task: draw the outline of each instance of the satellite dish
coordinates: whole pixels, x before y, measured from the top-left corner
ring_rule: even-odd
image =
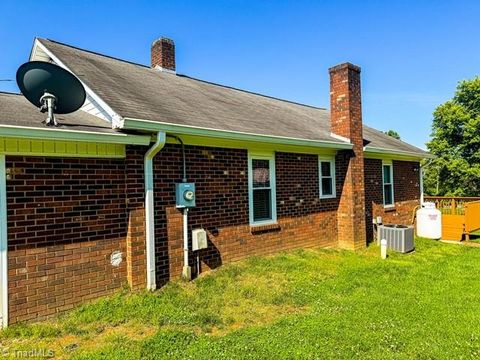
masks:
[[[53,114],[65,114],[73,112],[77,110],[84,104],[86,97],[86,93],[80,81],[70,72],[58,66],[51,63],[39,61],[32,61],[21,65],[17,71],[16,78],[17,83],[23,95],[34,105],[40,108],[40,112],[48,112],[46,124],[57,126],[58,124]]]

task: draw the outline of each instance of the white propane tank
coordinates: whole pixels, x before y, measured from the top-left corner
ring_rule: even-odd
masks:
[[[442,228],[441,211],[435,208],[435,203],[429,202],[424,202],[423,207],[416,211],[417,223],[417,236],[430,239],[440,239],[442,235]]]

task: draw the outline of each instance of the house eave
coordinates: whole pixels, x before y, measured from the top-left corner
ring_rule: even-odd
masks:
[[[381,157],[386,155],[392,158],[396,158],[410,160],[415,160],[419,161],[425,159],[435,158],[435,156],[429,153],[421,153],[405,151],[385,148],[365,146],[364,149],[365,157]]]
[[[117,144],[145,145],[149,145],[151,137],[146,135],[135,135],[120,133],[116,134],[112,133],[93,133],[85,131],[76,131],[53,128],[39,128],[4,125],[0,125],[0,137],[8,137],[29,139],[52,140],[66,140],[86,142],[97,142]]]
[[[353,145],[349,143],[344,143],[332,141],[327,141],[293,138],[270,135],[266,135],[249,133],[198,127],[186,125],[182,125],[148,120],[123,117],[123,129],[142,131],[147,131],[156,132],[160,131],[182,135],[191,135],[205,137],[233,140],[247,141],[263,143],[304,146],[315,148],[344,149],[352,149]]]

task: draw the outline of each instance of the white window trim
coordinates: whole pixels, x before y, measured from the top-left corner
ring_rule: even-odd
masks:
[[[249,206],[249,222],[251,226],[265,225],[277,223],[276,198],[276,188],[275,165],[275,152],[252,152],[248,151],[248,184]],[[272,219],[268,220],[258,221],[254,221],[253,200],[253,184],[252,161],[254,159],[261,159],[270,161],[270,178],[272,209]]]
[[[394,193],[395,193],[394,189],[393,164],[391,160],[383,160],[382,163],[382,184],[383,204],[384,208],[391,208],[395,207],[395,198]],[[390,166],[390,173],[392,193],[392,204],[385,204],[385,193],[384,172],[384,166],[386,165]]]
[[[336,183],[335,162],[335,157],[333,156],[319,156],[318,159],[318,168],[319,190],[319,195],[320,199],[323,199],[336,198]],[[332,194],[324,195],[322,193],[322,185],[321,162],[329,162],[330,164],[331,175],[332,181]]]

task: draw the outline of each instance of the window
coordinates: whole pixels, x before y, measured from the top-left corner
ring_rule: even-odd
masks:
[[[248,175],[249,181],[249,202],[250,224],[255,225],[274,223],[276,222],[276,205],[275,182],[275,161],[274,154],[249,154],[249,171]]]
[[[334,158],[327,158],[319,157],[319,184],[320,188],[319,190],[320,198],[333,198],[336,196],[335,181],[335,163]]]
[[[393,177],[393,166],[391,162],[384,161],[382,164],[383,187],[383,202],[385,207],[389,207],[394,206],[394,200]]]

